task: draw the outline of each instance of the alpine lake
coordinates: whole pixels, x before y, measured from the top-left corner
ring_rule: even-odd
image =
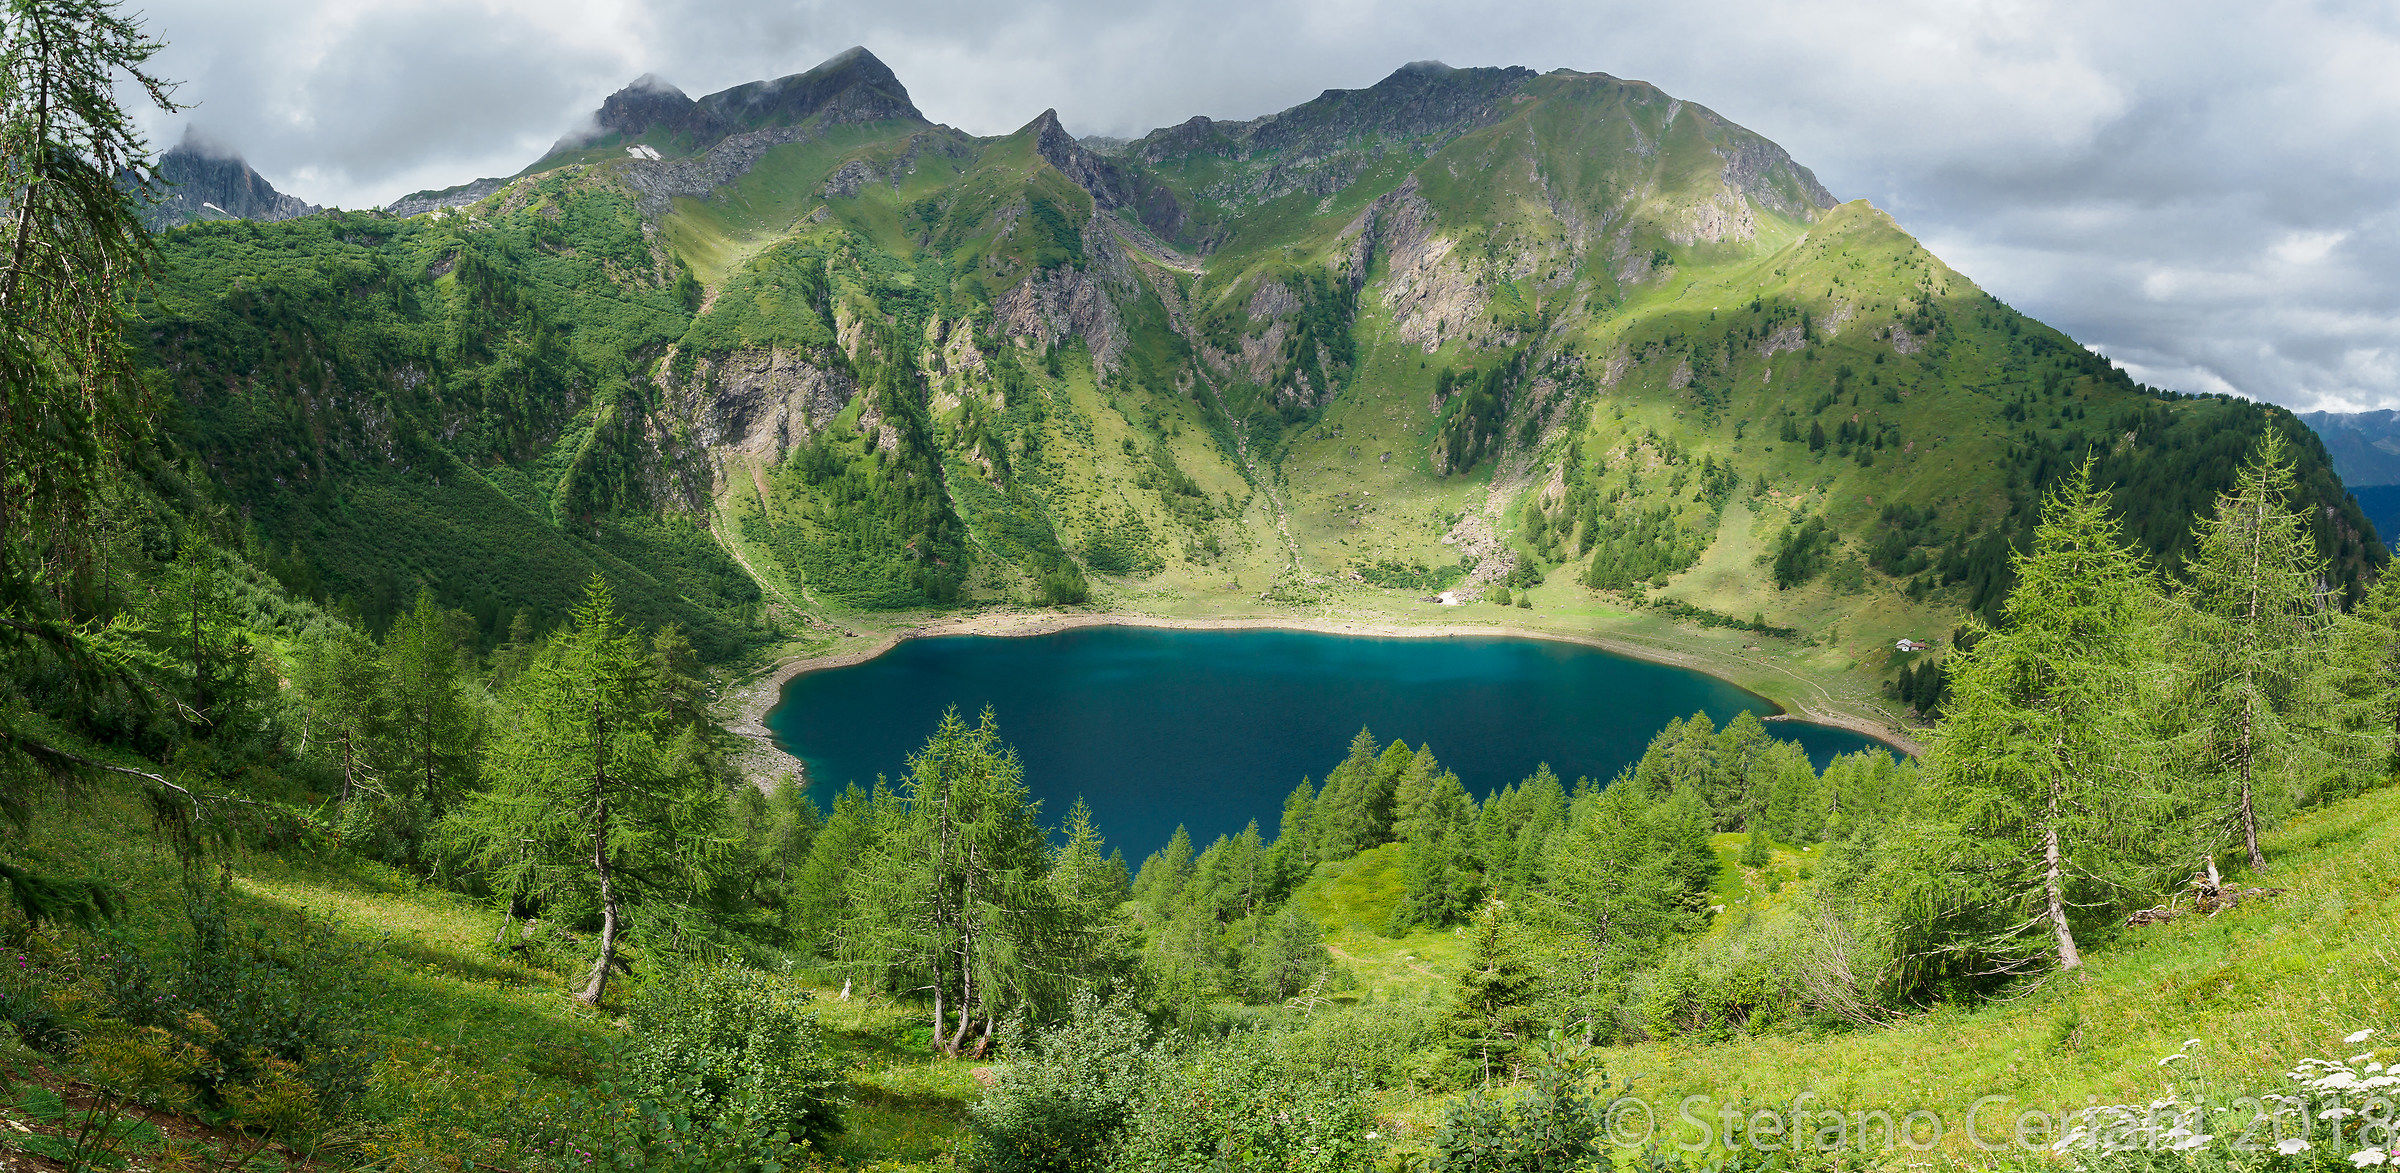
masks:
[[[1668,721],[1703,711],[1720,728],[1743,710],[1772,715],[1772,702],[1706,674],[1561,641],[1508,637],[1372,637],[1271,629],[1199,630],[1096,625],[1034,636],[944,636],[910,639],[859,663],[804,672],[790,679],[764,722],[780,747],[803,762],[811,797],[823,809],[846,784],[886,777],[896,786],[948,707],[971,721],[987,706],[995,713],[1001,738],[1018,751],[1028,789],[1053,826],[1080,795],[1107,841],[1135,861],[1166,843],[1180,823],[1200,845],[1254,821],[1272,838],[1286,797],[1303,777],[1321,781],[1363,726],[1384,746],[1396,738],[1430,750],[1478,799],[1548,766],[1571,788],[1579,776],[1605,783],[1634,762]],[[1770,734],[1799,742],[1820,769],[1838,753],[1887,747],[1857,732],[1796,721],[1769,721]]]

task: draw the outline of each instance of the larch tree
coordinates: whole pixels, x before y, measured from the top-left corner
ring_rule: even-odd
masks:
[[[2371,785],[2400,771],[2400,573],[2387,568],[2353,612],[2333,616],[2332,652],[2325,658],[2324,673],[2337,710],[2335,721],[2340,743],[2353,752],[2343,755],[2368,776],[2362,781]]]
[[[1607,1013],[1636,964],[1684,922],[1666,857],[1656,850],[1648,825],[1652,816],[1630,786],[1620,784],[1579,795],[1550,844],[1544,882],[1533,889],[1533,910],[1557,945],[1548,984],[1562,1003],[1562,1018],[1577,1025],[1587,1043],[1608,1033]]]
[[[990,711],[971,727],[952,709],[910,765],[875,850],[851,873],[859,889],[841,933],[840,953],[847,965],[892,989],[928,992],[935,1045],[947,1055],[982,1055],[1001,1019],[1020,1012],[1038,1020],[1062,1005],[1074,981],[1067,964],[1082,953],[1068,937],[1074,931],[1049,881],[1050,852],[1013,751],[1002,745]]]
[[[2212,848],[2227,837],[2240,843],[2252,869],[2265,866],[2259,843],[2262,804],[2284,805],[2281,800],[2301,785],[2302,772],[2325,756],[2316,726],[2328,710],[2319,669],[2335,607],[2325,592],[2329,574],[2303,521],[2289,506],[2297,484],[2280,434],[2268,429],[2215,510],[2195,527],[2196,551],[2186,566],[2189,578],[2178,617],[2183,630],[2176,642],[2203,775],[2214,781],[2202,822]]]
[[[464,829],[475,860],[496,890],[514,896],[567,883],[588,884],[601,916],[596,955],[578,999],[598,1006],[619,960],[628,900],[644,895],[673,895],[698,888],[723,844],[724,791],[704,767],[691,729],[676,730],[659,710],[651,662],[619,619],[608,586],[595,576],[568,629],[532,664],[512,692],[485,764],[490,786],[463,814]]]
[[[2077,908],[2130,884],[2155,828],[2159,745],[2151,717],[2164,673],[2157,659],[2163,624],[2163,602],[2146,564],[2123,538],[2104,491],[2093,488],[2088,462],[2048,500],[2030,548],[2014,560],[2018,585],[2006,604],[2003,625],[1951,657],[1953,700],[1931,746],[1931,762],[1971,837],[1994,842],[2009,869],[1996,886],[2011,906],[1986,951],[2001,968],[2025,969],[2046,955],[2063,971],[2082,964],[2072,925]],[[2034,950],[2025,941],[2045,937],[2050,944]]]
[[[20,824],[28,817],[31,778],[101,770],[140,778],[160,815],[187,826],[204,813],[195,792],[156,774],[91,760],[51,743],[44,722],[31,718],[37,703],[16,686],[34,665],[60,683],[44,703],[63,711],[99,705],[161,707],[138,668],[92,632],[108,595],[95,521],[122,454],[137,446],[146,423],[124,341],[124,294],[147,270],[154,246],[140,219],[140,190],[156,178],[149,148],[119,94],[140,95],[169,113],[180,108],[148,63],[162,46],[112,0],[0,0],[0,668],[0,759],[0,819]],[[0,857],[0,884],[26,916],[91,921],[116,900],[106,885],[49,877]]]
[[[387,683],[385,721],[390,751],[388,784],[395,792],[390,797],[412,808],[403,825],[430,825],[471,785],[476,714],[468,705],[462,684],[458,647],[446,615],[428,592],[421,592],[413,608],[396,616],[383,644]]]

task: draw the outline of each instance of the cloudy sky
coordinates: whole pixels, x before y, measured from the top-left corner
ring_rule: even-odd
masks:
[[[314,201],[365,207],[413,190],[515,171],[626,80],[651,71],[695,94],[799,70],[856,43],[890,63],[928,117],[978,133],[1006,133],[1053,106],[1075,133],[1135,134],[1200,113],[1238,119],[1289,107],[1329,87],[1364,87],[1408,60],[1595,70],[1649,81],[1778,140],[1841,198],[1867,197],[1993,293],[2108,353],[2147,381],[2178,390],[2231,390],[2301,408],[2400,407],[2400,6],[2385,0],[2307,4],[2256,0],[1927,0],[1921,3],[1608,0],[1045,0],[150,0],[147,21],[170,45],[159,63],[195,110],[151,125],[163,142],[192,127],[243,154],[281,188]]]

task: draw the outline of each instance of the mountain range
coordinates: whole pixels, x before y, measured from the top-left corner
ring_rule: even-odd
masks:
[[[380,616],[422,586],[501,633],[515,610],[546,614],[593,570],[615,579],[638,617],[676,619],[721,653],[849,613],[999,605],[1384,609],[1513,597],[1602,628],[1679,620],[1784,640],[1818,668],[1881,674],[1895,636],[1944,634],[1964,613],[1995,610],[2045,490],[2085,460],[2113,488],[2132,537],[2171,571],[2189,548],[2189,528],[2264,428],[2293,441],[2321,547],[2351,585],[2384,554],[2313,434],[2288,412],[2243,400],[2162,393],[1980,290],[1864,201],[1842,202],[1777,145],[1705,107],[1605,73],[1407,64],[1379,82],[1244,122],[1197,118],[1130,140],[1076,139],[1049,110],[1011,134],[981,138],[928,120],[882,61],[856,48],[805,72],[696,97],[649,76],[624,87],[520,173],[407,196],[384,211],[172,233],[166,277],[143,309],[148,357],[180,395],[183,442],[219,475],[290,583]]]

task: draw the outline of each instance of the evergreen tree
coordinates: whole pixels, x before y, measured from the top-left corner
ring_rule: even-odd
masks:
[[[1469,954],[1443,1028],[1447,1048],[1459,1058],[1461,1073],[1482,1083],[1514,1078],[1533,1036],[1536,976],[1515,941],[1516,926],[1504,903],[1496,900],[1485,903],[1468,930]]]
[[[1285,800],[1277,834],[1269,855],[1268,902],[1279,902],[1303,881],[1315,866],[1315,832],[1312,818],[1315,795],[1314,785],[1305,777]]]
[[[309,736],[325,743],[342,776],[335,801],[347,805],[363,787],[376,785],[376,746],[386,738],[384,727],[388,717],[382,702],[387,687],[383,666],[377,647],[349,625],[331,625],[309,645],[303,661],[302,687],[309,715]]]
[[[1478,885],[1473,852],[1474,806],[1454,773],[1447,770],[1409,787],[1412,796],[1398,832],[1404,845],[1402,869],[1403,894],[1388,928],[1396,934],[1412,925],[1442,926],[1464,919],[1474,906]],[[1430,763],[1430,754],[1419,754],[1421,759]]]
[[[1346,759],[1330,772],[1316,799],[1313,817],[1317,838],[1317,858],[1322,861],[1343,859],[1389,839],[1396,782],[1401,774],[1414,764],[1414,754],[1397,740],[1379,755],[1372,733],[1363,727],[1351,742]]]
[[[488,761],[490,789],[466,812],[463,829],[476,862],[497,891],[513,894],[573,879],[589,885],[601,916],[596,955],[578,1000],[600,1005],[620,949],[627,901],[646,894],[674,895],[699,888],[721,840],[722,792],[702,766],[699,747],[690,734],[668,742],[648,659],[620,622],[607,584],[595,575],[566,632],[528,672],[509,698],[508,712]]]
[[[1562,1004],[1562,1018],[1579,1025],[1582,1038],[1591,1042],[1612,1032],[1607,1016],[1629,972],[1686,920],[1667,865],[1644,827],[1646,815],[1630,787],[1620,785],[1580,794],[1550,848],[1545,882],[1539,889],[1538,915],[1558,944],[1547,985]]]
[[[836,795],[823,825],[812,838],[806,855],[793,876],[787,914],[787,929],[801,948],[827,956],[839,926],[849,917],[853,895],[852,870],[873,853],[881,832],[880,815],[889,807],[880,778],[873,793],[853,781]]]
[[[1133,898],[1161,915],[1174,904],[1193,877],[1193,855],[1190,836],[1185,827],[1178,825],[1166,847],[1146,858],[1133,881]]]
[[[1673,900],[1695,919],[1703,919],[1720,865],[1710,840],[1711,821],[1698,783],[1683,783],[1665,802],[1653,804],[1646,820],[1652,850],[1661,861]]]
[[[139,193],[156,178],[148,146],[118,94],[140,95],[170,114],[180,108],[148,63],[161,46],[111,0],[11,0],[0,20],[0,617],[0,666],[10,669],[0,693],[0,815],[23,817],[26,781],[45,772],[98,766],[51,745],[24,715],[15,684],[32,664],[64,669],[67,711],[100,698],[147,700],[147,688],[96,644],[85,621],[102,612],[105,576],[97,525],[101,497],[117,479],[121,454],[137,450],[148,429],[141,389],[128,361],[124,309],[128,287],[146,272],[154,245],[140,218]],[[73,912],[64,906],[36,907],[34,892],[94,892],[87,885],[58,886],[0,862],[27,913]],[[190,792],[144,777],[159,797],[187,810]]]
[[[2076,910],[2117,896],[2138,871],[2153,825],[2157,739],[2148,721],[2161,619],[2159,594],[2142,559],[2126,544],[2087,463],[2050,498],[2029,550],[2015,560],[2016,589],[2005,606],[2006,624],[1952,657],[1952,697],[1947,721],[1933,733],[1932,765],[1971,836],[1991,842],[2011,863],[1995,888],[2009,904],[1998,917],[2006,926],[1980,945],[2002,966],[2021,967],[2037,959],[2023,944],[2030,933],[2049,936],[2048,956],[2060,969],[2073,970],[2082,963],[2072,924]]]
[[[2371,785],[2400,773],[2400,572],[2388,571],[2376,581],[2353,613],[2333,616],[2333,651],[2327,656],[2324,671],[2329,689],[2336,698],[2335,727],[2345,760],[2355,761],[2364,770],[2363,784]]]
[[[2251,868],[2265,866],[2258,844],[2261,804],[2279,807],[2324,757],[2316,724],[2327,708],[2318,667],[2333,607],[2322,591],[2328,571],[2302,519],[2289,509],[2296,485],[2280,434],[2269,428],[2237,477],[2233,491],[2220,497],[2213,515],[2195,526],[2195,554],[2186,565],[2189,583],[2179,617],[2185,629],[2177,640],[2205,773],[2214,780],[2214,813],[2205,822],[2242,846]]]
[[[1129,898],[1121,868],[1112,864],[1104,853],[1104,842],[1091,821],[1090,807],[1078,796],[1062,827],[1064,843],[1057,849],[1050,872],[1052,884],[1062,905],[1078,918],[1095,923],[1110,915]]]
[[[428,592],[421,592],[413,609],[397,616],[383,643],[387,689],[384,708],[389,749],[387,783],[392,801],[406,809],[397,829],[404,839],[413,841],[421,829],[432,825],[471,784],[473,746],[478,732],[462,688],[458,647],[447,615]],[[649,707],[628,700],[629,710]]]
[[[1282,1001],[1294,997],[1331,970],[1332,961],[1317,923],[1288,906],[1271,917],[1263,935],[1246,960],[1247,977],[1254,996],[1263,1001]]]
[[[1016,1013],[1045,1020],[1062,1005],[1075,977],[1066,968],[1086,951],[1078,937],[1090,927],[1069,920],[1049,883],[1050,854],[1013,751],[1002,744],[991,712],[970,727],[951,709],[911,766],[874,850],[853,872],[859,890],[841,929],[845,963],[889,988],[929,989],[935,1044],[945,1055],[982,1055],[1002,1018]]]
[[[1757,869],[1766,867],[1770,860],[1767,840],[1762,827],[1754,823],[1749,830],[1740,860],[1741,865],[1746,868]]]

